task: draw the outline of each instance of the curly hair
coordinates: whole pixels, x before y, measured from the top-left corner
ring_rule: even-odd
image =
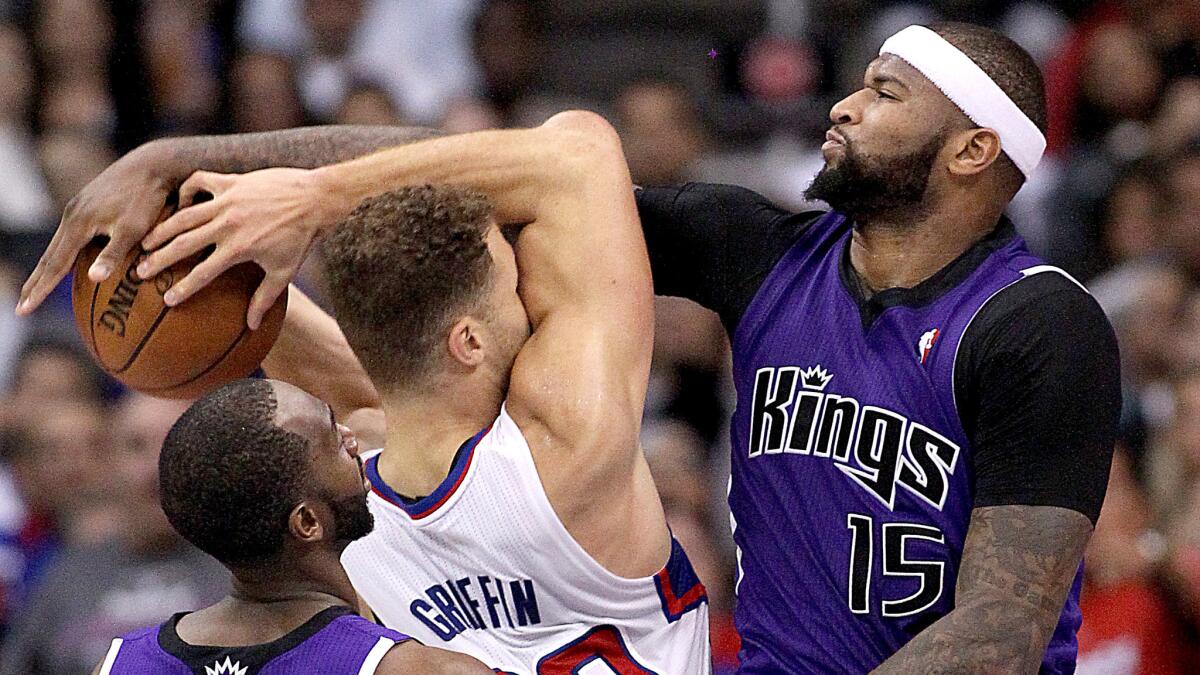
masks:
[[[249,566],[270,561],[280,553],[288,533],[288,514],[302,499],[309,477],[310,444],[304,437],[274,425],[277,402],[272,385],[264,380],[242,379],[228,384],[198,400],[178,419],[166,437],[159,460],[159,478],[162,507],[173,527],[189,542],[228,566]]]
[[[422,379],[437,364],[436,352],[455,318],[478,308],[492,277],[493,263],[485,241],[493,211],[485,196],[468,189],[444,185],[409,186],[366,199],[324,240],[322,254],[334,313],[350,345],[376,386],[386,392]]]

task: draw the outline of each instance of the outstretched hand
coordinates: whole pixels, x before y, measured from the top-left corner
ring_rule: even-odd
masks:
[[[95,237],[105,234],[110,239],[88,270],[88,277],[96,283],[105,280],[143,236],[153,228],[166,205],[169,194],[183,177],[173,178],[157,165],[152,151],[143,146],[118,160],[85,186],[66,206],[62,220],[49,245],[24,285],[16,309],[18,314],[26,315],[34,311],[45,299],[72,267],[80,251]]]
[[[187,206],[156,226],[142,240],[143,248],[155,251],[139,264],[136,272],[143,278],[149,278],[166,268],[211,246],[215,247],[210,255],[196,266],[163,296],[168,305],[179,304],[231,267],[252,260],[264,270],[265,275],[248,308],[247,325],[254,330],[297,272],[313,242],[324,226],[329,225],[345,214],[337,212],[316,186],[313,171],[292,168],[272,168],[239,175],[196,171],[180,188],[180,204]],[[196,202],[201,193],[211,194],[212,200]]]

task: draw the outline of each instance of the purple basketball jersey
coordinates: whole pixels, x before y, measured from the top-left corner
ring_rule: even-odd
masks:
[[[972,318],[995,292],[1045,268],[1018,236],[996,240],[976,267],[924,304],[887,305],[867,326],[841,274],[852,228],[844,216],[831,212],[811,225],[769,274],[738,324],[733,343],[738,405],[732,424],[732,479],[729,497],[739,564],[736,622],[742,641],[740,673],[868,672],[953,608],[956,579],[973,503],[972,451],[955,402],[954,366],[958,344]],[[1043,673],[1073,673],[1076,653],[1075,634],[1080,624],[1078,575],[1042,664]]]
[[[311,673],[325,675],[357,675],[374,672],[374,667],[392,645],[410,639],[402,634],[375,624],[353,613],[352,609],[342,606],[323,610],[297,629],[273,642],[243,647],[200,646],[187,644],[180,639],[176,629],[178,622],[185,614],[177,614],[160,626],[144,628],[127,634],[114,642],[100,672],[104,675],[292,675]]]

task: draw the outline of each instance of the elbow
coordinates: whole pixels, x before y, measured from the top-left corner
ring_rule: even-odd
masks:
[[[617,133],[610,123],[601,115],[587,110],[569,110],[557,114],[548,119],[542,126],[542,128],[565,132],[572,132],[599,142],[611,142],[617,138]]]
[[[608,161],[618,160],[623,163],[623,155],[619,135],[609,122],[599,114],[584,110],[569,110],[555,115],[544,123],[541,128],[553,136],[553,146],[559,149],[560,155],[565,161],[575,160],[585,165]]]

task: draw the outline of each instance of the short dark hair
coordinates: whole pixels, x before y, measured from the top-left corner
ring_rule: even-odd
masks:
[[[377,387],[385,392],[421,379],[437,361],[436,352],[455,318],[478,307],[483,291],[490,286],[493,263],[485,242],[492,215],[491,203],[481,194],[469,189],[444,185],[422,185],[406,187],[366,199],[323,241],[323,254],[331,305],[350,346]]]
[[[1032,122],[1045,134],[1047,127],[1047,106],[1043,75],[1035,60],[1028,52],[1014,41],[1000,32],[978,25],[960,22],[940,22],[932,24],[928,27],[962,52],[984,71]],[[1002,159],[1023,182],[1024,176],[1005,154]]]
[[[288,535],[288,514],[302,499],[309,478],[310,444],[301,435],[279,428],[273,421],[278,406],[272,385],[261,379],[236,380],[199,399],[178,419],[166,437],[159,460],[159,477],[162,507],[173,527],[192,544],[230,567],[251,566],[277,558]]]

